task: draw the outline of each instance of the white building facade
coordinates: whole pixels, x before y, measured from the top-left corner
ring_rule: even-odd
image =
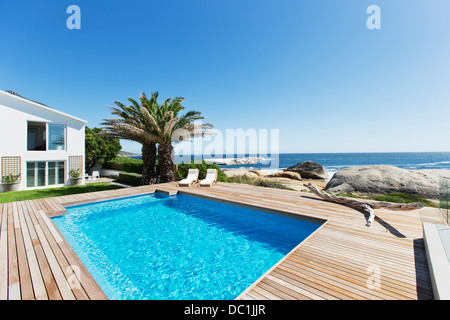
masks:
[[[32,101],[12,93],[0,90],[0,171],[2,177],[11,174],[15,175],[20,173],[19,190],[55,187],[70,185],[69,173],[72,169],[80,171],[84,183],[85,139],[85,129],[86,121],[64,113],[37,102]],[[0,192],[5,191],[0,187]]]

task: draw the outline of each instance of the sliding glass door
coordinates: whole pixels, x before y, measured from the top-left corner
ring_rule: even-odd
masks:
[[[46,162],[27,162],[27,187],[45,186],[45,172]]]
[[[60,184],[64,184],[65,178],[65,173],[64,162],[62,161],[60,162],[48,162],[48,180],[47,184],[50,185]]]
[[[64,184],[65,180],[65,161],[41,161],[39,162],[27,162],[27,187],[37,187],[49,185],[55,185]]]

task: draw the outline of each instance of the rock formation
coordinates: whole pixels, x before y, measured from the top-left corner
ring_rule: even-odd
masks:
[[[335,174],[326,185],[325,190],[334,193],[369,193],[384,194],[394,192],[402,192],[423,198],[434,199],[439,198],[439,175],[449,174],[450,170],[409,170],[387,165],[378,165],[374,166],[361,166],[351,167],[341,170]]]
[[[265,176],[268,178],[287,178],[289,179],[302,181],[302,178],[300,174],[296,172],[290,171],[282,171],[284,172],[279,172]]]
[[[299,173],[303,179],[320,179],[327,180],[328,178],[328,173],[324,166],[318,163],[311,161],[304,161],[306,162],[299,163],[284,170],[285,172],[290,171]]]

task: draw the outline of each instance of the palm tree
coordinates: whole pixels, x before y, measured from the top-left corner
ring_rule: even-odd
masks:
[[[155,113],[147,115],[150,121],[154,122],[155,126],[154,134],[158,137],[158,157],[160,172],[160,176],[161,182],[169,182],[174,180],[173,151],[173,144],[171,143],[189,139],[196,136],[203,136],[210,133],[207,131],[213,127],[210,123],[198,124],[196,121],[204,119],[200,111],[189,111],[183,115],[178,114],[184,110],[183,102],[185,98],[179,97],[166,99],[161,105],[155,104]]]
[[[111,137],[134,141],[142,144],[142,158],[143,162],[142,181],[144,185],[156,183],[157,178],[156,165],[156,137],[152,134],[153,130],[153,125],[147,122],[143,114],[144,110],[148,108],[153,109],[159,93],[155,92],[150,100],[143,94],[139,97],[140,104],[134,99],[128,97],[128,101],[132,103],[128,106],[118,101],[114,101],[117,107],[108,106],[112,109],[112,114],[120,117],[115,119],[106,119],[102,124],[104,126],[103,134]]]
[[[209,123],[201,124],[195,122],[204,118],[199,111],[190,111],[181,116],[178,114],[185,109],[182,103],[185,98],[178,97],[166,99],[163,103],[158,104],[157,100],[158,96],[158,92],[150,94],[152,96],[149,100],[143,92],[140,96],[140,104],[136,101],[130,98],[131,106],[126,106],[116,100],[115,103],[118,107],[111,107],[113,111],[112,113],[120,117],[119,119],[106,119],[103,124],[106,125],[105,131],[111,136],[136,141],[142,144],[142,155],[144,164],[143,175],[143,184],[155,183],[156,177],[155,163],[156,147],[158,143],[158,157],[161,182],[169,182],[174,180],[173,151],[173,147],[172,143],[188,139],[192,137],[205,135],[213,126]]]

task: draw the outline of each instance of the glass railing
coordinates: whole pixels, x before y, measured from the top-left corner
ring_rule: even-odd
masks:
[[[450,179],[444,178],[445,177],[440,177],[440,209],[443,214],[448,225],[449,221],[449,217],[450,197]]]

